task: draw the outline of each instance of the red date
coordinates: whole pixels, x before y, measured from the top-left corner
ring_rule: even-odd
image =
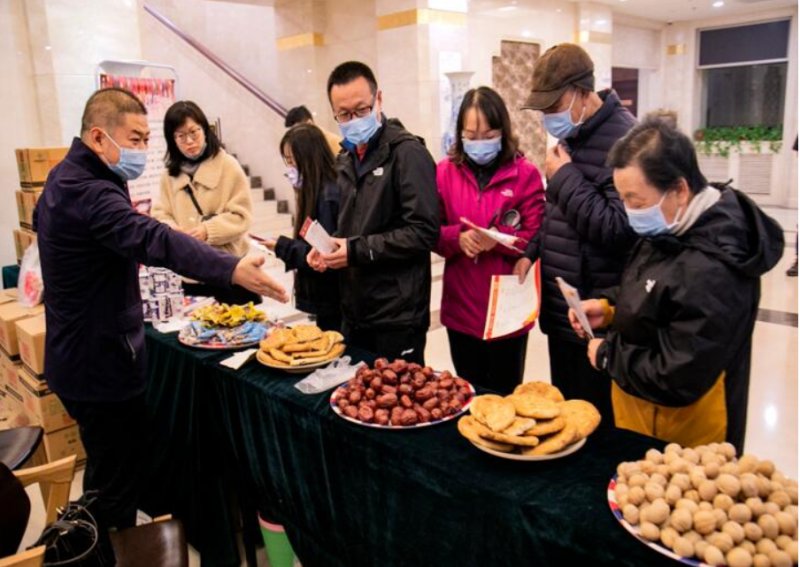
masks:
[[[383,408],[391,408],[397,404],[398,399],[396,394],[383,394],[376,398],[377,406]]]
[[[405,408],[409,408],[413,407],[413,403],[411,399],[408,395],[402,395],[400,399],[400,404]]]

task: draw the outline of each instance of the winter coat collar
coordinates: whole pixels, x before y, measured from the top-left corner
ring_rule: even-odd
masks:
[[[78,137],[74,137],[73,141],[66,159],[90,173],[92,178],[109,181],[124,189],[127,184],[117,174],[113,172],[105,162]]]
[[[213,188],[218,186],[223,173],[224,162],[226,154],[225,150],[221,149],[216,155],[203,161],[195,173],[193,179],[183,171],[177,177],[170,177],[171,186],[172,190],[176,193],[183,189],[191,183],[195,183],[209,188]]]

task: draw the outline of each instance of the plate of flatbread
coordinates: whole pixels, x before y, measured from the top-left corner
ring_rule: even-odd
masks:
[[[505,397],[491,394],[476,397],[470,407],[470,415],[462,416],[458,423],[458,430],[469,442],[482,451],[501,458],[520,461],[541,461],[562,458],[579,450],[585,443],[587,438],[599,425],[601,418],[597,409],[589,402],[582,400],[565,400],[559,389],[545,382],[528,382],[517,387],[513,394]]]
[[[266,366],[292,373],[304,373],[317,368],[323,367],[341,356],[345,350],[344,338],[340,333],[333,331],[323,331],[315,325],[299,325],[291,328],[274,328],[266,338],[259,343],[260,349],[256,356],[257,360]]]

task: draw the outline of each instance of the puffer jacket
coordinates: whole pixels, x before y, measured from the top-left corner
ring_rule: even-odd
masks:
[[[723,189],[721,199],[701,216],[681,238],[669,235],[642,239],[636,245],[619,287],[606,295],[615,308],[612,326],[598,352],[598,363],[613,380],[612,396],[617,425],[688,446],[726,440],[742,450],[745,435],[752,337],[760,296],[760,277],[777,264],[783,253],[784,242],[782,228],[756,206],[747,196],[732,189]]]
[[[460,220],[463,216],[479,226],[486,227],[496,224],[507,211],[516,210],[521,214],[520,227],[497,226],[498,230],[528,241],[535,235],[540,226],[544,210],[544,193],[541,177],[536,167],[520,155],[499,167],[487,185],[481,190],[474,174],[467,164],[455,164],[450,157],[443,160],[437,165],[437,180],[442,220],[441,232],[436,252],[445,258],[441,311],[441,322],[446,328],[478,338],[483,337],[490,294],[492,275],[510,275],[520,253],[499,244],[489,251],[480,254],[474,259],[467,257],[460,248],[459,237],[467,228]]]
[[[345,144],[345,150],[337,158],[338,184],[341,191],[341,207],[336,235],[348,239],[348,266],[341,271],[340,280],[343,320],[347,331],[429,327],[430,320],[431,267],[430,255],[439,238],[439,211],[434,162],[421,139],[382,116],[382,126],[369,142],[365,155],[360,159],[355,148]]]
[[[533,260],[541,258],[542,292],[540,319],[541,330],[547,335],[574,342],[580,342],[571,328],[567,319],[568,307],[554,279],[559,276],[577,289],[582,297],[596,296],[600,290],[618,285],[623,267],[636,238],[629,226],[623,204],[613,184],[612,169],[606,165],[607,155],[613,145],[635,125],[635,118],[622,106],[616,93],[610,89],[598,93],[604,104],[578,130],[574,136],[561,141],[566,147],[572,162],[561,167],[547,184],[545,218],[537,239],[533,240],[526,251],[526,256]]]

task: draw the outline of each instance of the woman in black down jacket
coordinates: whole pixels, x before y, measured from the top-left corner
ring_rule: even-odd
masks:
[[[651,119],[636,127],[612,149],[609,161],[632,228],[641,236],[623,273],[620,286],[601,298],[582,302],[593,329],[611,325],[605,339],[593,339],[588,346],[589,362],[612,378],[612,397],[616,425],[686,446],[729,441],[741,452],[744,444],[752,336],[760,297],[760,276],[775,266],[783,253],[783,230],[745,195],[726,186],[710,186],[699,170],[694,146],[689,138],[662,121]],[[573,327],[582,336],[574,311],[568,314]]]

